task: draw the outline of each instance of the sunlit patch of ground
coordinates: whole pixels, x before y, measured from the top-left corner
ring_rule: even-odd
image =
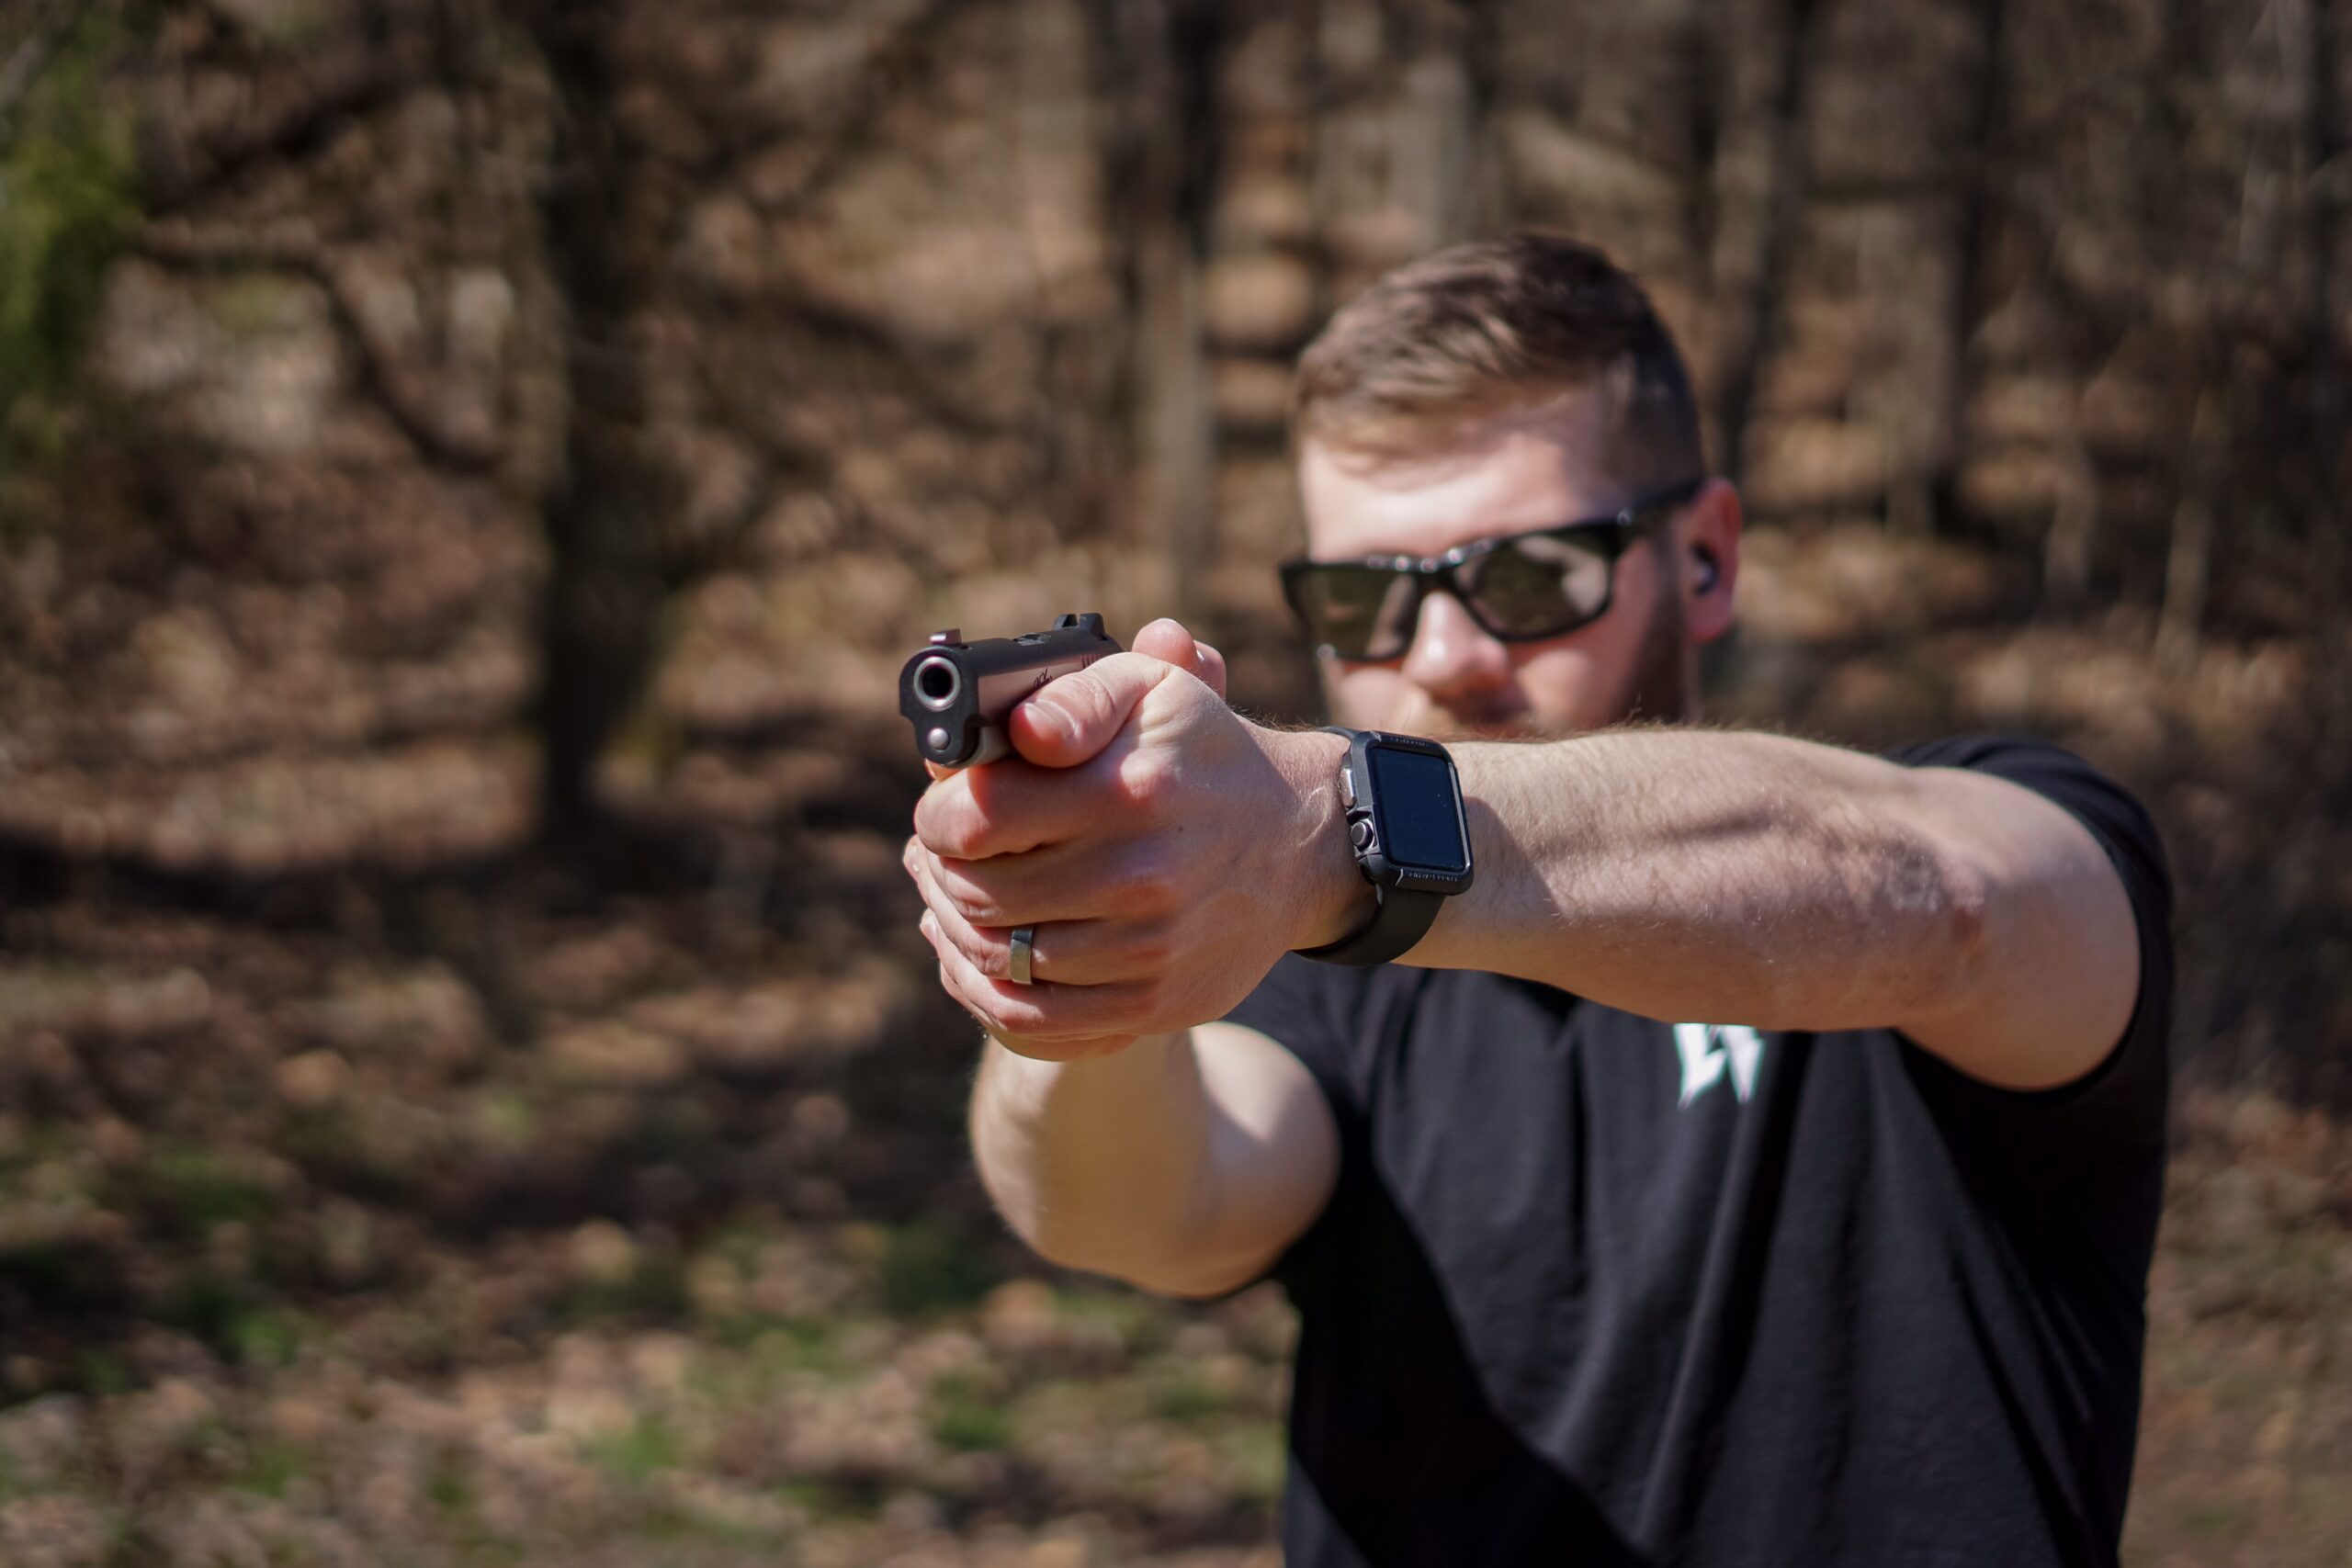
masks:
[[[1064,1276],[1042,1277],[988,1229],[942,1218],[895,1224],[791,1223],[754,1210],[687,1243],[605,1222],[422,1252],[399,1285],[337,1299],[276,1300],[264,1284],[215,1275],[217,1301],[181,1303],[182,1323],[133,1322],[62,1367],[11,1369],[51,1386],[0,1412],[0,1562],[26,1565],[426,1562],[920,1564],[1270,1566],[1292,1315],[1271,1289],[1208,1307],[1182,1307]],[[2352,1359],[2343,1303],[2352,1280],[2352,1132],[2260,1098],[2189,1097],[2153,1291],[2148,1397],[2127,1555],[2136,1564],[2341,1564],[2352,1540]],[[273,1200],[222,1164],[177,1159],[150,1172],[207,1222],[224,1260]]]

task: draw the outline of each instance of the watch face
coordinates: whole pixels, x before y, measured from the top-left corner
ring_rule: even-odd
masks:
[[[1442,756],[1375,745],[1367,753],[1373,774],[1373,797],[1380,841],[1388,860],[1401,866],[1460,875],[1470,868],[1467,849],[1452,763]]]

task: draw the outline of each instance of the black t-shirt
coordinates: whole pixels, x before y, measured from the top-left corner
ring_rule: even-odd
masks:
[[[2115,1562],[2137,1424],[2148,1269],[2162,1193],[2171,977],[2168,877],[2154,828],[2132,798],[2075,756],[2040,742],[1976,737],[1910,748],[1895,761],[1975,769],[2033,788],[2084,821],[2119,868],[2139,926],[2143,979],[2135,1015],[2117,1049],[2086,1079],[2040,1094],[1994,1089],[1885,1029],[1815,1034],[1650,1021],[1510,976],[1405,967],[1351,969],[1285,957],[1230,1019],[1272,1036],[1306,1062],[1333,1105],[1343,1151],[1332,1201],[1274,1269],[1301,1313],[1283,1534],[1288,1568],[1472,1568],[1510,1564],[2091,1564]]]

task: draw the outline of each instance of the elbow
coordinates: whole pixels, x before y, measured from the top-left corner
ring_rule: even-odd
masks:
[[[1900,999],[1899,1017],[1931,1018],[1963,1013],[1973,1008],[1988,982],[1993,969],[1992,906],[1996,888],[1992,873],[1971,855],[1955,847],[1940,845],[1919,850],[1925,896],[1905,912],[1913,918],[1917,933],[1911,994]]]
[[[1211,1299],[1227,1294],[1255,1278],[1261,1270],[1188,1254],[1179,1249],[1155,1246],[1140,1235],[1114,1239],[1096,1237],[1080,1241],[1043,1234],[1023,1237],[1040,1258],[1057,1267],[1104,1276],[1155,1294],[1180,1299]]]
[[[1040,1189],[1034,1171],[1015,1164],[989,1160],[985,1156],[978,1161],[983,1185],[1005,1225],[1041,1260],[1059,1268],[1108,1277],[1160,1294],[1175,1296],[1216,1295],[1223,1292],[1185,1244],[1176,1226],[1153,1224],[1137,1206],[1056,1206]]]
[[[1764,1002],[1747,1021],[1758,1028],[1815,1030],[1899,1026],[1965,1012],[1982,993],[1992,970],[1992,905],[1996,890],[1993,874],[1962,847],[1949,844],[1931,833],[1905,827],[1823,847],[1838,869],[1846,896],[1844,929],[1830,950],[1846,954],[1841,962],[1822,952],[1811,964],[1767,964],[1753,987]]]
[[[1973,979],[1983,976],[1990,956],[1993,880],[1989,873],[1974,862],[1960,855],[1947,855],[1942,882],[1941,917],[1942,942],[1957,972]]]

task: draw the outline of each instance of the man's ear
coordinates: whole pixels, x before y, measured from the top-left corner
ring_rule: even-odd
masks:
[[[1731,626],[1743,517],[1738,495],[1728,480],[1711,479],[1689,505],[1677,534],[1677,547],[1683,553],[1682,592],[1685,623],[1693,642],[1708,643],[1721,637]]]

